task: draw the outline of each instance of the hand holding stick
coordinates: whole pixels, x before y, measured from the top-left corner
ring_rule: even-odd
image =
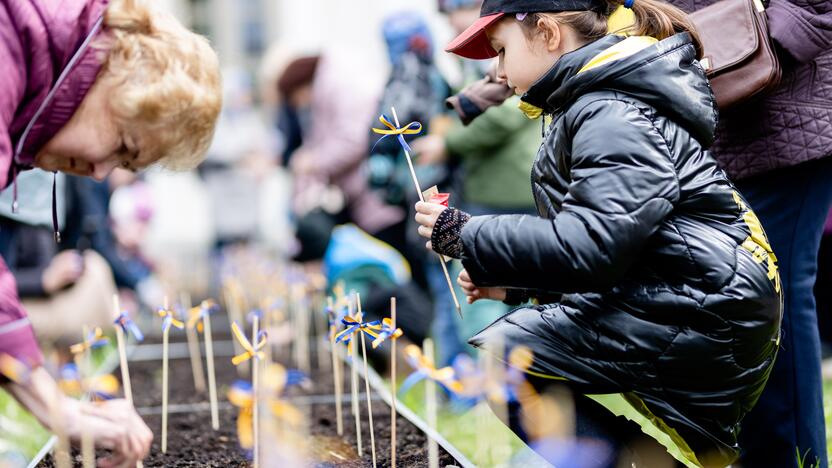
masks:
[[[388,129],[380,129],[372,128],[373,132],[384,135],[382,139],[388,136],[396,135],[404,151],[411,176],[419,198],[419,201],[424,202],[425,200],[415,172],[410,153],[410,148],[404,139],[404,135],[421,133],[422,124],[415,122],[408,124],[406,128],[401,128],[395,108],[391,108],[394,119],[395,126],[388,121],[386,117],[382,115],[379,120],[386,125]],[[446,260],[444,256],[437,253],[438,257],[458,314],[462,318],[461,306],[459,302],[451,279],[447,269]]]

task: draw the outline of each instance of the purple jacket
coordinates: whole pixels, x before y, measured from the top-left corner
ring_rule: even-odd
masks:
[[[780,49],[784,68],[781,86],[769,96],[721,113],[716,142],[711,149],[715,157],[732,178],[740,179],[832,155],[832,0],[771,0],[767,12],[771,36]],[[667,0],[672,4],[688,12],[698,10],[719,0]]]
[[[13,180],[18,170],[31,166],[37,152],[72,116],[96,78],[101,66],[100,52],[90,47],[90,43],[99,33],[97,27],[106,7],[107,0],[0,0],[0,69],[4,75],[0,87],[0,188],[7,187]],[[7,353],[31,365],[40,364],[42,358],[28,319],[18,299],[15,280],[0,258],[0,354]]]

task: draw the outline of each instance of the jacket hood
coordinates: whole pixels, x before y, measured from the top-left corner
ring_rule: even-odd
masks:
[[[713,143],[717,120],[717,113],[714,99],[707,77],[696,59],[696,51],[688,33],[681,33],[660,41],[647,37],[609,35],[562,56],[548,72],[536,82],[521,98],[526,103],[550,114],[559,112],[583,95],[595,91],[603,90],[620,92],[631,96],[651,106],[683,127],[706,148]]]
[[[33,0],[28,8],[16,12],[18,22],[14,25],[19,37],[29,38],[20,45],[27,55],[26,86],[29,94],[10,127],[18,165],[25,167],[30,166],[41,147],[68,122],[95,81],[100,70],[105,52],[96,42],[106,31],[100,24],[109,0],[93,0],[82,2],[49,2],[42,0]]]

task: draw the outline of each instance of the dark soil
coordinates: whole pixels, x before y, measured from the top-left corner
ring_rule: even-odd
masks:
[[[144,461],[145,467],[235,467],[250,466],[250,462],[238,445],[236,430],[236,409],[223,408],[229,386],[240,377],[228,357],[215,357],[218,400],[221,402],[219,431],[212,431],[208,406],[194,412],[168,414],[168,453],[162,454],[160,449],[161,417],[155,409],[161,406],[162,373],[160,361],[130,362],[130,371],[134,402],[155,436],[150,455]],[[362,398],[360,408],[362,427],[363,457],[357,458],[355,428],[350,402],[343,403],[344,437],[337,436],[335,404],[315,404],[298,407],[307,414],[310,434],[310,466],[325,468],[332,467],[372,467],[366,398]],[[400,415],[397,419],[397,467],[427,466],[427,440],[425,434]],[[169,361],[169,405],[207,402],[208,395],[195,393],[190,363],[187,358]],[[390,466],[390,409],[382,400],[373,401],[373,410],[377,463],[378,467]],[[330,370],[312,371],[310,378],[312,385],[305,388],[293,388],[287,398],[334,394],[332,374]],[[455,465],[453,458],[439,446],[440,466]],[[344,365],[344,394],[349,397],[349,367]],[[37,466],[50,467],[55,466],[49,456]],[[73,462],[73,466],[82,466],[78,455]],[[364,391],[364,381],[360,380],[360,391]],[[263,459],[264,466],[268,466],[268,460]],[[120,377],[117,369],[113,374]],[[214,339],[228,339],[221,336]]]

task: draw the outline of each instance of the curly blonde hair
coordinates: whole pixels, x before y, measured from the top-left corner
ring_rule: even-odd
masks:
[[[135,139],[143,160],[155,161],[170,169],[181,170],[195,168],[203,159],[211,142],[222,103],[221,83],[218,58],[207,39],[188,30],[170,14],[152,6],[148,0],[113,0],[107,8],[104,18],[105,38],[102,47],[106,52],[99,78],[109,85],[111,112],[120,128],[127,130]]]

